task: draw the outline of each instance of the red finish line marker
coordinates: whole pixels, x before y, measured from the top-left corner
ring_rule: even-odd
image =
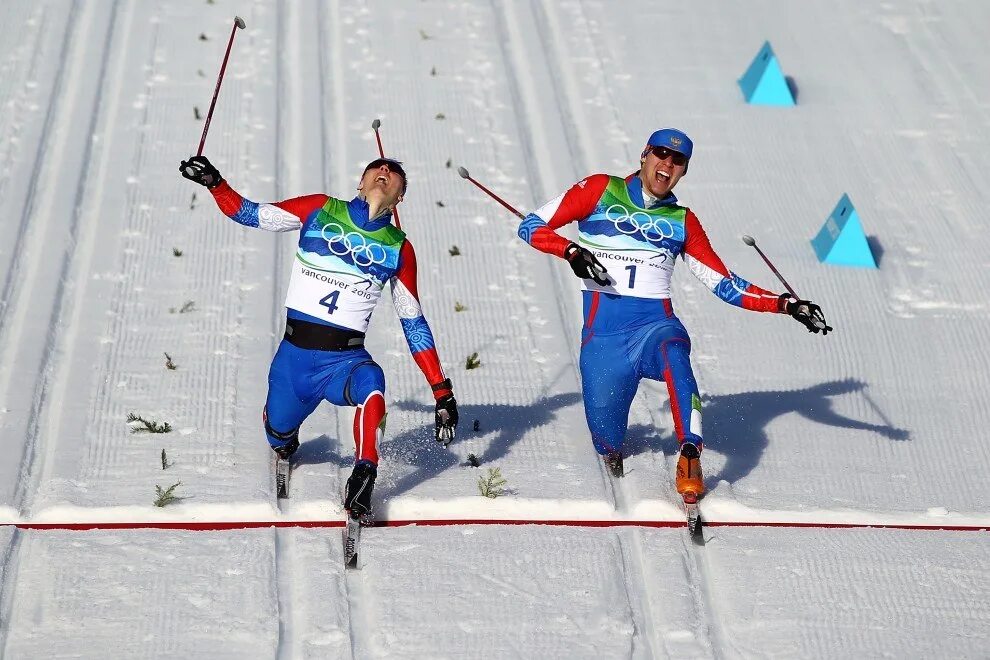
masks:
[[[317,520],[311,521],[146,522],[40,523],[7,523],[0,526],[12,525],[22,530],[53,531],[121,530],[150,529],[200,531],[220,531],[265,528],[341,528],[345,523],[341,520]],[[687,525],[682,521],[602,520],[504,520],[482,519],[440,519],[436,520],[386,520],[374,521],[373,527],[497,525],[534,525],[596,528],[619,527],[669,528],[681,528]],[[935,531],[990,531],[990,527],[974,525],[935,525],[901,524],[787,522],[770,522],[704,521],[705,527],[760,527],[834,529],[889,529]]]

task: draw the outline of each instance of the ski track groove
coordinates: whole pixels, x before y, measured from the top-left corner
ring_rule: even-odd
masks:
[[[114,3],[107,32],[109,36],[104,46],[99,76],[88,133],[86,133],[83,159],[84,167],[78,180],[69,232],[71,242],[67,247],[52,305],[52,316],[43,350],[39,379],[34,386],[35,396],[28,422],[28,432],[13,504],[23,511],[31,496],[29,489],[38,485],[35,477],[42,466],[36,465],[40,449],[37,445],[40,416],[46,401],[45,393],[54,367],[52,363],[55,346],[61,328],[55,321],[56,315],[62,306],[67,277],[73,262],[77,234],[92,145],[91,135],[96,123],[100,104],[98,91],[103,87],[115,23],[117,3]],[[26,237],[29,220],[33,217],[44,162],[53,126],[64,105],[62,94],[64,77],[67,67],[59,66],[35,157],[30,188],[14,244],[14,258],[11,264],[3,295],[3,307],[0,311],[0,341],[5,341],[10,298],[15,281],[22,282],[21,273],[22,244]],[[21,545],[24,534],[14,531],[4,553],[0,578],[0,624],[11,621]],[[79,39],[78,3],[73,3],[66,24],[66,36],[63,40],[59,59],[64,63],[67,54]],[[0,625],[0,657],[6,648],[8,625]],[[46,448],[46,457],[51,455],[52,448]]]
[[[0,199],[4,199],[7,187],[11,180],[11,173],[17,161],[16,154],[18,147],[14,144],[20,142],[20,135],[25,127],[16,123],[16,118],[29,109],[31,95],[23,90],[13,93],[9,104],[0,118],[0,143],[7,147],[0,155],[0,174]],[[28,61],[26,80],[36,81],[39,61],[46,42],[43,36],[47,33],[46,26],[49,19],[47,7],[38,5],[35,13],[41,13],[40,19],[33,15],[26,23],[36,22],[42,24],[37,31],[27,30],[20,31],[19,35],[24,38],[34,37],[34,45]],[[5,75],[3,79],[15,85],[21,78],[16,75]],[[0,303],[0,311],[5,306],[6,298],[1,298]],[[19,44],[14,50],[21,48]],[[4,94],[0,94],[1,101]]]
[[[293,548],[288,547],[292,542],[290,536],[292,530],[277,529],[273,530],[272,571],[275,578],[275,604],[278,609],[278,623],[275,656],[278,660],[291,660],[297,656],[292,630],[292,607],[295,594],[292,585]],[[291,171],[287,169],[286,154],[285,118],[287,114],[285,107],[287,92],[286,72],[296,69],[292,64],[286,65],[287,53],[290,58],[296,58],[296,49],[286,37],[286,3],[280,2],[275,5],[275,37],[279,55],[277,59],[275,89],[277,101],[275,105],[275,125],[279,127],[275,132],[275,161],[278,165],[275,174],[275,198],[281,200],[283,184],[282,172]],[[282,281],[282,243],[276,233],[272,238],[272,318],[272,353],[278,345],[278,328],[279,324],[278,307]],[[272,492],[276,510],[282,514],[282,503],[278,498],[278,492],[273,487]],[[268,462],[274,472],[275,461],[271,458]],[[293,487],[290,479],[289,488]]]
[[[74,203],[69,233],[72,250],[63,263],[55,306],[58,319],[69,319],[63,326],[56,321],[51,324],[49,347],[42,372],[47,375],[35,395],[38,410],[37,421],[28,436],[28,442],[45,451],[38,466],[33,466],[32,471],[37,473],[33,495],[37,496],[39,487],[50,475],[54,456],[61,436],[58,432],[62,413],[59,405],[48,403],[66,400],[71,362],[57,360],[58,354],[71,354],[72,343],[77,335],[83,309],[81,302],[93,259],[93,251],[99,232],[97,223],[82,220],[90,209],[99,209],[109,166],[107,140],[101,141],[99,159],[93,153],[94,139],[87,139]],[[122,35],[123,43],[117,48],[126,53],[128,49],[130,32],[129,21],[133,16],[133,2],[128,2],[125,12],[120,12],[121,0],[115,0],[112,6],[102,59],[98,76],[92,116],[85,135],[108,135],[112,130],[97,131],[101,123],[108,127],[113,127],[121,104],[124,76],[119,72],[126,65],[126,58],[120,58],[116,64],[118,75],[108,78],[107,74],[118,33]],[[118,30],[119,15],[126,12],[127,24],[122,31]],[[107,98],[101,92],[112,83],[112,89]],[[25,509],[31,509],[29,500]],[[67,288],[71,294],[66,296]]]
[[[45,154],[50,152],[49,145],[52,134],[52,126],[60,104],[61,94],[64,83],[66,67],[59,65],[49,98],[50,99],[33,161],[29,190],[22,211],[16,235],[12,243],[12,259],[7,272],[2,293],[0,293],[0,345],[9,345],[6,336],[8,332],[8,313],[12,305],[12,299],[18,290],[22,279],[18,276],[21,271],[24,251],[22,247],[28,234],[29,219],[33,215],[39,190],[43,166],[46,161]],[[66,23],[59,60],[65,63],[67,50],[73,42],[78,28],[77,14],[79,10],[79,2],[75,1],[73,5]]]
[[[276,656],[277,660],[292,660],[299,657],[296,641],[300,636],[294,625],[295,596],[293,567],[298,563],[293,560],[297,557],[295,536],[296,531],[292,529],[277,529],[273,530],[274,539],[273,562],[273,573],[275,577],[275,599],[278,610]]]
[[[13,529],[10,537],[4,545],[4,549],[0,559],[0,658],[8,657],[5,651],[13,612],[14,590],[14,583],[13,576],[17,574],[19,562],[19,548],[24,534],[21,530]]]
[[[336,192],[346,190],[349,171],[345,130],[347,117],[344,101],[346,93],[346,79],[343,69],[344,56],[340,9],[337,3],[332,3],[329,15],[324,12],[324,4],[320,3],[318,13],[318,36],[320,47],[319,65],[321,74],[320,99],[322,106],[330,108],[330,112],[323,113],[319,128],[323,136],[321,162],[323,166],[322,180],[329,185],[330,195],[347,196]],[[372,657],[367,632],[375,627],[368,614],[361,605],[368,593],[363,582],[362,568],[364,549],[359,549],[358,569],[343,568],[342,586],[346,600],[347,629],[351,658],[363,658]],[[333,423],[336,428],[342,455],[346,453],[346,443],[343,439],[347,432],[344,409],[333,405],[332,410]],[[325,58],[329,58],[329,67],[332,74],[332,86],[323,85],[327,63]],[[341,547],[341,563],[343,555],[343,530],[336,538]],[[328,143],[328,139],[332,134],[334,138]],[[331,99],[326,98],[327,93],[332,95]],[[329,48],[324,47],[329,39]]]
[[[298,70],[299,47],[295,40],[287,39],[287,23],[292,22],[292,29],[297,28],[295,13],[286,18],[290,6],[288,2],[281,2],[276,5],[276,41],[279,53],[277,61],[275,120],[279,129],[275,131],[275,160],[278,165],[274,182],[276,199],[281,199],[284,192],[284,172],[292,172],[286,161],[286,152],[295,150],[286,148],[287,143],[295,148],[290,135],[283,135],[299,124],[285,121],[289,113],[285,106],[289,94],[286,89],[291,83],[286,79]],[[299,657],[295,641],[299,636],[295,630],[294,603],[297,594],[294,588],[294,567],[298,565],[294,530],[274,529],[273,571],[276,578],[275,595],[278,611],[278,620],[276,654],[277,660],[292,660]],[[280,314],[281,297],[285,279],[283,257],[286,242],[281,234],[273,234],[271,238],[273,246],[272,329],[272,354],[276,350],[280,339],[278,331],[281,323]],[[272,495],[277,509],[282,513],[283,506],[273,487]],[[270,459],[269,463],[274,469],[274,461]]]
[[[48,98],[49,102],[35,150],[27,194],[24,201],[15,235],[11,243],[11,257],[0,298],[0,365],[10,365],[13,361],[13,353],[20,342],[11,341],[11,334],[22,327],[20,323],[10,324],[11,313],[23,317],[24,312],[19,312],[26,294],[22,293],[26,279],[21,272],[26,268],[31,269],[32,260],[25,256],[26,249],[31,249],[32,254],[39,248],[30,248],[40,239],[41,231],[29,232],[30,222],[35,213],[42,185],[41,181],[49,159],[46,155],[52,152],[50,145],[58,138],[53,129],[57,116],[63,105],[62,92],[66,77],[66,67],[58,65]],[[21,510],[28,486],[28,478],[34,458],[35,448],[25,441],[11,504]],[[74,2],[65,23],[59,60],[64,63],[70,46],[77,41],[79,2]],[[6,367],[10,370],[5,379],[3,392],[10,392],[10,383],[14,376],[13,369]],[[34,416],[33,403],[29,415]],[[29,243],[31,236],[39,237]],[[50,347],[45,345],[43,351],[48,351]],[[32,423],[29,416],[28,428]]]
[[[85,143],[81,160],[82,168],[78,175],[68,230],[68,239],[55,290],[39,373],[41,377],[36,382],[25,444],[25,460],[22,464],[22,476],[18,484],[19,491],[15,500],[23,515],[28,513],[54,451],[58,438],[43,443],[41,424],[48,405],[50,388],[58,390],[58,380],[54,373],[64,374],[56,360],[60,338],[73,335],[73,323],[67,329],[58,322],[74,309],[73,300],[65,295],[80,243],[79,237],[83,202],[86,193],[92,158],[93,141],[91,137],[94,133],[100,117],[101,97],[100,92],[104,88],[112,43],[115,31],[119,0],[115,0],[109,12],[108,24],[105,29],[106,38],[102,52],[89,121],[83,139]],[[69,102],[74,105],[79,94],[87,94],[86,90],[77,88]],[[83,237],[91,237],[93,232],[85,232],[85,224]],[[70,114],[66,119],[70,121],[76,118]]]
[[[118,447],[110,440],[115,434],[108,426],[108,420],[120,417],[112,414],[112,396],[102,396],[101,400],[102,406],[91,407],[86,427],[94,430],[95,442],[86,444],[86,462],[80,472],[87,477],[104,477],[114,469],[119,461]],[[128,310],[141,307],[123,281],[119,280],[111,297],[108,312],[111,317],[111,337],[127,337]],[[140,172],[146,145],[146,132],[138,131],[129,171]],[[149,55],[146,64],[150,72],[148,79],[154,76],[158,69],[155,62],[155,54],[159,40],[160,24],[154,23],[151,27]],[[126,369],[118,368],[120,357],[119,351],[109,350],[100,364],[105,375],[126,373]],[[135,269],[139,250],[127,248],[129,239],[125,238],[120,245],[123,254],[122,263],[128,273]],[[151,212],[140,210],[135,186],[128,186],[125,191],[126,201],[125,207],[132,214],[136,212],[146,216]],[[105,159],[113,147],[110,132],[104,132],[102,141]],[[147,125],[152,103],[146,103],[141,114],[141,125]],[[121,232],[126,236],[134,236],[134,230],[129,226]],[[140,342],[151,342],[150,337],[140,336],[135,339]],[[100,209],[100,204],[95,203],[91,206],[97,213]],[[102,203],[102,188],[96,193]],[[182,379],[187,378],[192,374],[182,373]],[[119,102],[113,111],[120,108]],[[81,276],[79,281],[86,285]]]
[[[519,144],[522,151],[529,184],[528,189],[533,195],[539,194],[541,198],[532,200],[537,205],[554,193],[549,191],[552,186],[553,175],[547,159],[538,157],[538,152],[549,153],[550,149],[544,138],[546,131],[533,131],[526,117],[543,117],[535,104],[527,106],[527,99],[537,99],[534,81],[526,73],[525,56],[511,48],[510,30],[519,36],[518,22],[515,18],[515,5],[511,3],[504,4],[505,12],[500,12],[497,3],[493,0],[492,7],[496,29],[501,33],[498,40],[503,57],[503,68],[505,72],[520,136]],[[558,324],[561,330],[560,336],[567,337],[566,328],[582,315],[567,302],[573,299],[573,282],[565,282],[561,270],[542,258],[552,287]],[[569,359],[573,391],[581,392],[581,383],[579,364],[579,354],[573,342],[564,342],[566,354]],[[590,451],[597,463],[606,494],[611,498],[613,507],[618,508],[614,486],[606,468],[595,452]],[[530,335],[535,338],[538,330],[532,329]],[[510,20],[514,21],[513,26],[508,25]]]

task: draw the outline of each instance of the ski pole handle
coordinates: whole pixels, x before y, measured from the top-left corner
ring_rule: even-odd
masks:
[[[201,156],[219,93],[236,31],[239,29],[245,29],[246,25],[244,21],[239,16],[235,16],[234,23],[228,43],[209,110],[205,122],[203,131],[196,156]]]
[[[520,219],[524,219],[525,215],[520,212],[486,187],[470,176],[470,175],[467,169],[461,166],[462,167],[458,167],[458,172],[461,177],[468,180]]]

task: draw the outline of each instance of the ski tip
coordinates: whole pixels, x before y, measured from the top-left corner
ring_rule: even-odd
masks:
[[[378,130],[380,128],[381,124],[381,123],[380,119],[376,118],[377,119],[374,119],[372,123],[372,127],[374,130]]]
[[[466,179],[470,178],[470,175],[467,169],[460,165],[457,169],[458,173],[461,177]]]
[[[244,21],[241,17],[237,16],[236,15],[234,20],[236,27],[240,29],[245,29],[246,25]]]
[[[345,560],[345,567],[349,569],[358,569],[358,555],[359,554],[355,553]]]

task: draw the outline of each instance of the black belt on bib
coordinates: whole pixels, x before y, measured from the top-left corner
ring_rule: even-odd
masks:
[[[359,331],[345,329],[289,318],[286,323],[284,339],[295,346],[306,350],[341,351],[363,347],[365,334]]]

